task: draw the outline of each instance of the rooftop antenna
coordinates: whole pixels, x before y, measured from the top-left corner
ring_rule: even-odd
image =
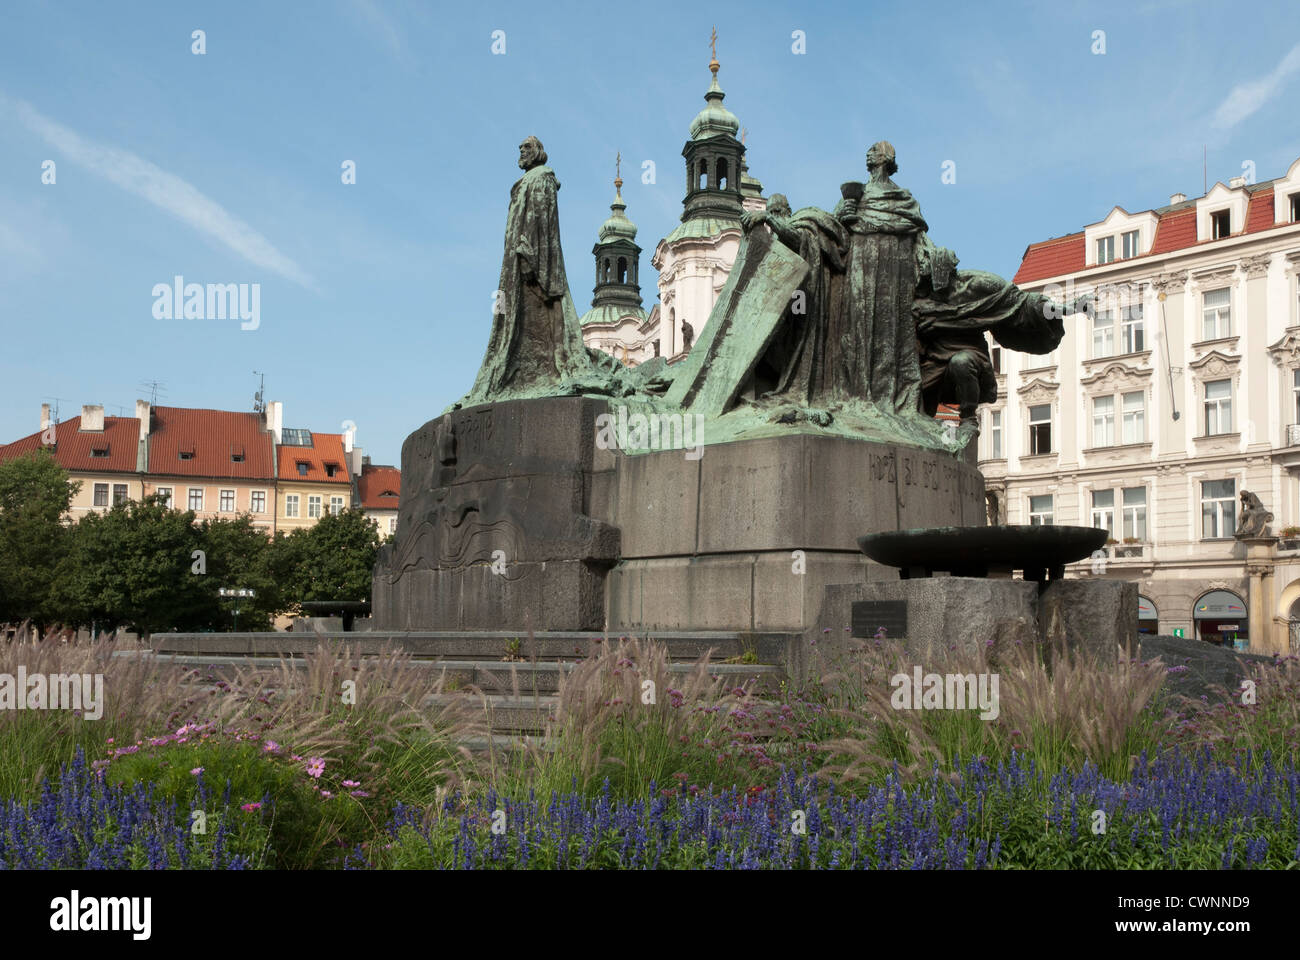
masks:
[[[140,383],[141,388],[150,390],[150,401],[151,409],[157,406],[158,397],[160,393],[166,394],[165,386],[165,382],[157,380],[147,380]]]
[[[259,388],[255,395],[254,402],[254,412],[260,413],[264,413],[266,408],[264,397],[264,384],[265,374],[261,372],[254,370],[252,374],[260,376]]]
[[[61,398],[48,396],[43,398],[45,400],[50,400],[54,401],[54,408],[51,422],[57,424],[59,421],[59,402],[67,398]]]

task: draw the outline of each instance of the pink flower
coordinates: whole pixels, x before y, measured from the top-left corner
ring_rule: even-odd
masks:
[[[279,750],[279,745],[274,741],[269,739],[265,741],[264,747],[264,751],[271,752],[275,752]]]
[[[197,767],[190,770],[191,775],[195,775],[196,776],[201,775],[204,771],[204,767]]]
[[[240,809],[246,812],[252,812],[260,809],[262,805],[259,801],[242,805]]]
[[[350,791],[351,796],[358,798],[367,798],[371,795],[366,791],[357,789]]]
[[[342,780],[342,786],[350,788],[360,787],[361,786],[360,782],[352,780]]]
[[[318,778],[323,774],[325,767],[325,759],[316,757],[311,758],[307,761],[306,770],[307,774],[314,778]]]
[[[320,792],[321,797],[327,799],[333,795],[330,791],[321,789]]]

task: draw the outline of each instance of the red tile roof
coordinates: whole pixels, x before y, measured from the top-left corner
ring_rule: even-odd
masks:
[[[1018,284],[1030,283],[1048,278],[1076,273],[1086,269],[1085,233],[1081,233],[1028,245],[1013,281]],[[1140,256],[1151,256],[1198,246],[1196,208],[1192,205],[1156,214],[1158,218],[1156,233],[1150,251]],[[1266,186],[1249,193],[1245,233],[1255,233],[1290,224],[1274,224],[1274,187]],[[1217,241],[1207,240],[1198,242],[1205,245]]]
[[[277,449],[278,457],[278,475],[280,479],[332,483],[351,485],[344,451],[342,434],[328,434],[311,432],[313,447],[280,444]],[[327,476],[326,465],[333,463],[337,468],[332,477]],[[306,474],[299,473],[298,462],[307,463]]]
[[[358,490],[362,507],[369,509],[397,509],[399,505],[401,478],[401,470],[392,466],[367,465],[363,467],[362,473],[358,479]]]
[[[273,434],[263,429],[260,414],[202,409],[159,407],[154,408],[153,425],[149,440],[148,474],[240,479],[272,479],[275,475],[272,456]],[[192,459],[181,459],[181,452],[194,454]],[[243,460],[238,463],[231,458],[235,454],[242,454]]]
[[[139,422],[136,418],[104,417],[104,431],[80,432],[81,416],[76,416],[58,423],[55,432],[55,459],[64,469],[80,471],[136,473],[139,432]],[[42,431],[38,431],[0,448],[0,461],[12,459],[41,448]],[[106,448],[108,456],[93,456],[92,450]]]
[[[1156,233],[1150,252],[1152,254],[1159,254],[1193,245],[1197,242],[1196,207],[1191,207],[1186,209],[1172,212],[1159,218]]]
[[[1270,188],[1266,190],[1261,190],[1251,195],[1247,215],[1246,233],[1255,233],[1274,226],[1274,190]]]
[[[1083,270],[1085,259],[1085,234],[1080,233],[1032,244],[1026,250],[1020,267],[1013,278],[1013,282],[1019,284]]]

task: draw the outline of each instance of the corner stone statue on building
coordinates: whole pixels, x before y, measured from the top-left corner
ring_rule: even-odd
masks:
[[[1256,494],[1249,491],[1243,490],[1240,495],[1241,505],[1241,512],[1235,535],[1239,539],[1267,536],[1267,524],[1274,519],[1273,514],[1266,509]]]
[[[539,138],[530,135],[520,144],[518,164],[525,174],[513,185],[507,218],[504,253],[497,292],[494,298],[492,327],[485,358],[470,394],[454,408],[511,399],[610,392],[612,372],[597,365],[585,347],[566,276],[560,238],[557,196],[560,187]]]

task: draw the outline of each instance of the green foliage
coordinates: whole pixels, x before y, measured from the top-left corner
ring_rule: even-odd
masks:
[[[239,599],[238,627],[241,631],[270,630],[275,614],[291,605],[293,598],[287,595],[282,580],[277,575],[273,556],[274,544],[254,522],[250,514],[230,519],[206,519],[199,525],[199,534],[206,552],[206,574],[203,581],[212,605],[206,615],[206,628],[218,630],[229,630],[234,628],[234,601],[218,596],[220,587],[253,589],[255,597]]]
[[[68,547],[69,533],[63,521],[81,482],[73,482],[47,449],[0,463],[0,622],[30,619],[43,624],[58,617],[58,607],[50,601],[60,559]]]
[[[139,782],[154,783],[154,797],[177,802],[181,809],[217,810],[227,798],[232,808],[261,803],[260,810],[240,811],[252,822],[264,822],[267,835],[251,850],[236,848],[236,852],[254,856],[266,845],[269,865],[278,869],[311,869],[335,865],[341,846],[364,839],[369,822],[357,799],[346,795],[323,798],[300,764],[265,751],[258,741],[216,739],[182,742],[175,741],[115,758],[105,772],[109,783],[128,785]]]
[[[194,523],[194,513],[168,509],[158,494],[141,501],[124,501],[105,513],[89,512],[72,529],[70,549],[60,563],[53,593],[67,619],[82,623],[94,621],[108,629],[126,625],[143,634],[161,630],[196,628],[209,619],[215,585],[209,578],[192,572],[193,552],[203,548],[202,538]]]
[[[376,523],[360,509],[350,508],[336,515],[325,513],[314,526],[296,530],[282,540],[277,538],[273,563],[276,570],[286,575],[288,595],[291,600],[370,600],[372,577],[380,540]]]

